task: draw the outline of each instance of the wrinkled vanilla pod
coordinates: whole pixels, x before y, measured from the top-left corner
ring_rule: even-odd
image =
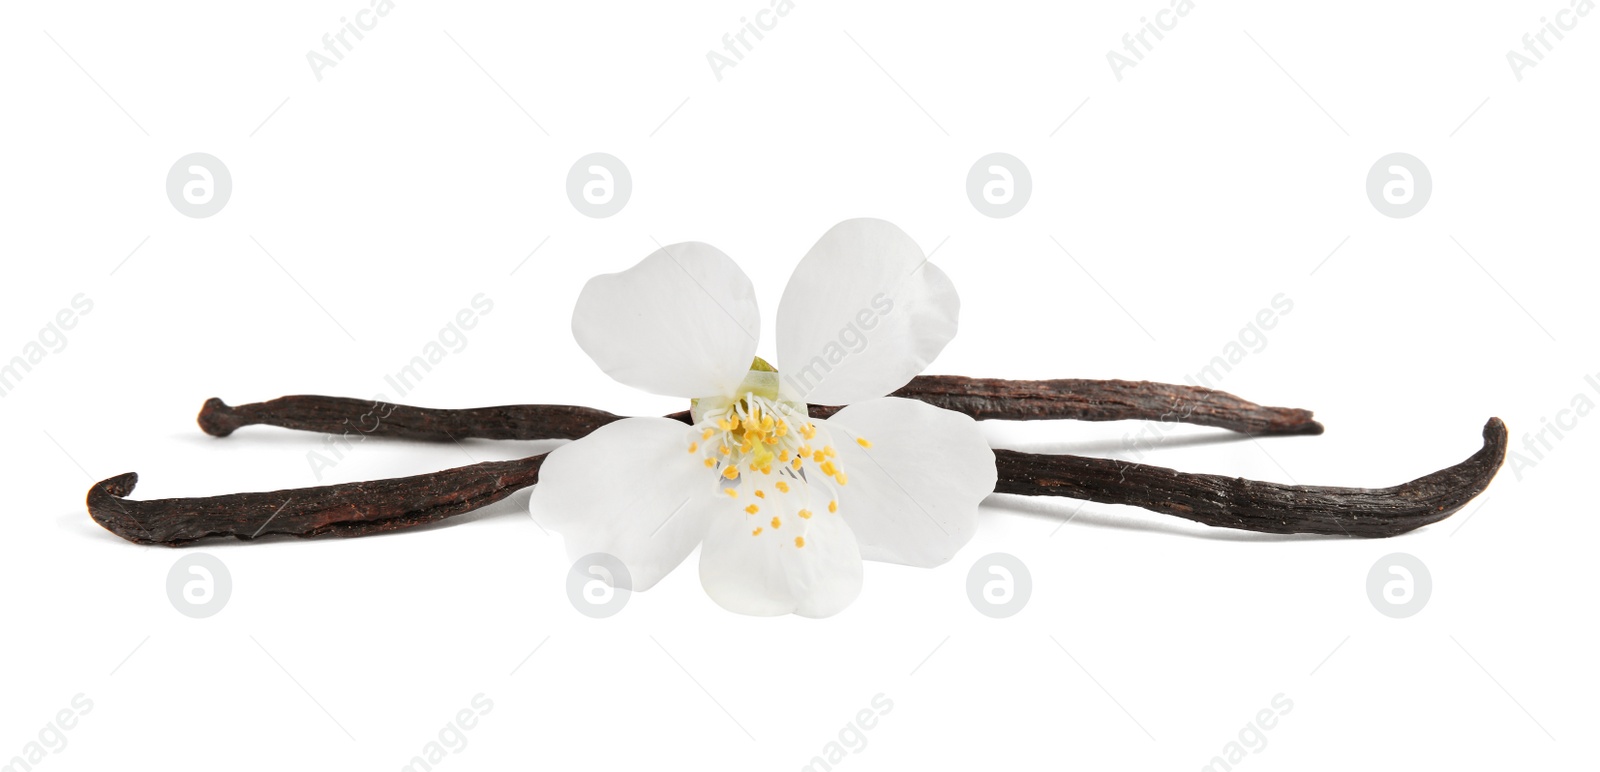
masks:
[[[1193,424],[1259,435],[1321,434],[1323,429],[1308,410],[1260,406],[1227,393],[1202,387],[1116,380],[1067,379],[1032,381],[969,378],[958,376],[919,376],[892,395],[918,400],[980,420],[1025,420],[1068,419],[1098,421],[1139,419]],[[526,440],[575,439],[622,417],[593,408],[546,405],[516,405],[468,409],[419,408],[391,403],[309,395],[284,397],[259,403],[231,407],[215,397],[204,404],[197,421],[206,433],[223,438],[243,425],[262,424],[326,434],[380,436],[442,441],[472,438]],[[829,418],[839,408],[812,405],[811,416]]]
[[[1456,512],[1486,488],[1502,464],[1507,448],[1507,427],[1497,418],[1491,418],[1483,429],[1483,447],[1462,463],[1393,487],[1376,489],[1289,485],[1213,475],[1184,473],[1165,468],[1106,459],[995,450],[998,472],[997,493],[1062,496],[1102,503],[1132,505],[1214,526],[1270,533],[1302,533],[1374,537],[1394,536],[1443,519]]]
[[[1142,507],[1216,526],[1273,533],[1313,533],[1371,537],[1393,536],[1447,517],[1484,490],[1502,463],[1506,449],[1506,429],[1499,419],[1491,419],[1484,429],[1484,448],[1462,463],[1399,486],[1377,489],[1286,485],[1199,474],[1106,459],[997,450],[997,492],[1030,495],[1054,495]],[[127,499],[138,477],[130,472],[94,485],[87,500],[90,513],[103,527],[133,542],[178,545],[213,536],[232,536],[247,540],[271,533],[304,537],[349,536],[404,529],[471,511],[536,483],[543,454],[519,460],[484,463],[411,477],[304,489],[195,498],[140,501]],[[586,411],[584,420],[607,422],[602,411],[556,406],[521,406],[521,419],[534,425],[543,420],[572,432],[573,411]],[[405,436],[435,439],[430,430],[452,436],[450,429],[424,429],[412,422]],[[214,421],[220,401],[207,402],[213,421],[202,412],[201,425],[227,426]],[[343,409],[351,407],[334,399],[320,404]],[[474,411],[451,411],[458,417]],[[303,412],[295,420],[309,420]]]
[[[301,537],[354,536],[405,529],[445,519],[483,507],[537,482],[544,453],[519,460],[487,462],[416,476],[297,489],[191,498],[144,500],[127,499],[139,479],[136,473],[126,473],[94,484],[86,500],[91,518],[113,533],[135,543],[178,546],[205,538],[232,536],[246,541],[274,533]]]

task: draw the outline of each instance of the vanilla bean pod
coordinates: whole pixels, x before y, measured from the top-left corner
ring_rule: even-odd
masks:
[[[208,497],[147,500],[127,500],[139,479],[136,473],[121,474],[95,484],[88,493],[87,506],[91,517],[112,533],[135,543],[178,546],[205,538],[232,536],[246,541],[274,533],[301,537],[354,536],[412,528],[478,509],[537,482],[544,453],[522,459],[488,462],[409,477],[268,492],[233,494]]]
[[[1394,487],[1375,489],[1288,485],[1204,474],[1183,473],[1167,468],[1103,459],[997,450],[997,493],[1064,496],[1102,503],[1132,505],[1214,526],[1270,533],[1303,533],[1374,537],[1393,536],[1447,518],[1484,490],[1502,464],[1507,448],[1507,430],[1499,418],[1491,418],[1483,429],[1483,447],[1462,463]]]
[[[1260,406],[1227,393],[1203,387],[1117,380],[1066,379],[1033,381],[970,378],[958,376],[919,376],[892,395],[915,399],[978,419],[1025,420],[1064,419],[1103,421],[1136,419],[1187,423],[1261,435],[1319,434],[1324,430],[1308,410]],[[575,439],[621,417],[593,408],[553,405],[515,405],[467,409],[424,408],[346,398],[302,395],[237,406],[212,398],[205,403],[197,419],[205,433],[225,437],[241,426],[259,424],[331,434],[383,436],[440,441],[474,438],[527,440]],[[839,409],[835,407],[812,405],[811,416],[825,419]],[[670,416],[686,420],[687,411]]]
[[[502,440],[576,439],[623,417],[595,408],[560,405],[516,405],[463,409],[424,408],[379,401],[309,395],[299,395],[232,407],[215,397],[205,401],[197,420],[203,431],[213,436],[225,437],[241,426],[263,424],[298,430],[332,434],[385,436],[408,439],[446,441],[453,439],[479,438]]]
[[[1374,489],[1287,485],[1201,474],[1106,459],[997,450],[997,492],[1030,495],[1056,495],[1145,508],[1215,526],[1272,533],[1308,533],[1374,537],[1392,536],[1446,518],[1487,488],[1506,453],[1506,429],[1500,419],[1490,419],[1483,432],[1484,446],[1464,462],[1395,487]],[[98,483],[89,491],[88,508],[95,521],[131,542],[179,545],[210,536],[233,536],[246,540],[270,533],[305,537],[344,536],[399,530],[443,519],[481,507],[537,482],[542,455],[517,460],[490,462],[411,477],[304,489],[195,498],[139,501],[126,499],[138,478],[130,472]]]

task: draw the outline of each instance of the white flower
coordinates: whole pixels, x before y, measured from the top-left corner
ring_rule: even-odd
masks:
[[[777,372],[755,357],[759,319],[752,283],[729,257],[705,243],[680,243],[658,250],[627,271],[592,278],[577,300],[572,329],[579,344],[612,378],[645,391],[692,399],[692,427],[663,417],[621,419],[548,454],[529,505],[538,523],[561,534],[571,558],[604,552],[625,564],[634,590],[649,589],[701,544],[700,575],[705,591],[722,607],[745,614],[822,617],[838,613],[860,593],[863,558],[928,568],[948,561],[975,533],[978,506],[997,481],[993,453],[972,418],[912,400],[884,397],[917,376],[955,334],[959,301],[950,281],[900,228],[881,220],[857,219],[835,225],[806,254],[791,277],[778,309]],[[828,420],[809,419],[806,403],[847,406]]]

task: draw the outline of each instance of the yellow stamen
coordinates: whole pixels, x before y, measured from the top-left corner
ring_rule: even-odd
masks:
[[[739,477],[739,472],[738,468],[730,464],[723,469],[722,475],[728,479],[733,479]]]
[[[703,432],[701,436],[702,441],[708,440],[715,435],[715,430],[708,427]]]
[[[838,509],[838,505],[837,500],[829,502],[828,508],[830,513],[837,513]]]
[[[795,541],[795,546],[798,548],[803,548],[805,545],[805,541],[803,537],[796,536]]]
[[[765,498],[764,491],[758,489],[754,491],[754,495],[759,498]]]
[[[698,449],[698,444],[692,442],[688,448],[688,453],[695,453]]]
[[[864,438],[857,438],[856,442],[863,448],[872,448],[872,443]]]
[[[714,459],[710,458],[706,458],[704,461],[704,465],[709,468],[714,467],[716,463]]]
[[[781,522],[778,517],[774,516],[770,522],[771,527],[775,529],[779,528],[781,526]]]
[[[779,481],[775,483],[775,487],[781,492],[787,493],[790,489],[788,484],[784,481]]]
[[[835,457],[836,453],[834,448],[830,445],[824,447],[823,451],[825,456],[831,458]]]
[[[738,490],[735,488],[724,488],[724,492],[731,498],[738,498]]]
[[[756,504],[751,504],[744,509],[749,514],[755,514],[759,512],[759,508]]]
[[[843,471],[837,473],[834,478],[840,486],[847,486],[847,476]]]
[[[760,526],[751,531],[753,536],[759,536],[763,530]]]
[[[800,517],[803,519],[810,519],[812,516],[812,512],[807,509],[802,509],[798,511],[799,518]]]

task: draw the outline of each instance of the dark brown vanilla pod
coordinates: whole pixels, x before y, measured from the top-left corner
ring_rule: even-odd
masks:
[[[215,397],[205,401],[197,419],[201,429],[212,436],[225,437],[244,425],[263,424],[327,434],[364,435],[442,441],[471,438],[506,440],[578,439],[622,417],[605,411],[586,407],[561,405],[515,405],[462,409],[423,408],[379,401],[310,395],[299,395],[232,407]]]
[[[520,459],[486,462],[423,475],[309,488],[191,498],[144,500],[127,499],[139,479],[136,473],[126,473],[97,483],[88,492],[87,505],[91,517],[112,533],[135,543],[179,546],[210,537],[234,537],[246,541],[273,534],[301,537],[354,536],[413,528],[484,507],[536,482],[545,454]]]
[[[969,378],[960,376],[919,376],[891,396],[915,399],[978,419],[1027,420],[1069,419],[1093,421],[1144,420],[1187,423],[1261,435],[1321,434],[1324,428],[1304,409],[1264,407],[1230,394],[1202,387],[1117,380],[1067,379],[1032,381]],[[467,409],[426,408],[348,398],[302,395],[231,407],[215,397],[204,404],[197,421],[206,433],[223,438],[241,426],[259,424],[331,434],[378,436],[441,441],[475,438],[520,440],[575,439],[621,417],[594,408],[554,405],[515,405]],[[828,418],[840,408],[816,405],[810,406],[811,417]],[[669,416],[687,422],[687,411]]]
[[[1323,433],[1323,426],[1312,418],[1312,411],[1290,408],[1264,407],[1222,391],[1202,387],[1139,381],[1082,379],[1017,380],[923,375],[891,395],[916,399],[978,419],[1021,420],[1069,419],[1091,421],[1140,420],[1187,423],[1258,435],[1314,435]]]
[[[1269,533],[1301,533],[1377,537],[1397,535],[1448,517],[1485,490],[1504,460],[1508,432],[1500,419],[1491,419],[1483,429],[1483,448],[1463,462],[1396,487],[1377,489],[1287,485],[1204,474],[1188,474],[1165,468],[1097,458],[997,450],[997,493],[1064,496],[1104,503],[1136,506],[1214,526]],[[126,499],[138,479],[132,472],[100,482],[90,489],[87,506],[95,520],[112,532],[133,542],[179,546],[202,538],[231,536],[246,540],[270,533],[303,537],[352,536],[399,530],[434,522],[479,508],[536,483],[544,454],[517,460],[483,463],[412,477],[275,492],[143,501]]]
[[[1302,533],[1374,537],[1394,536],[1446,518],[1485,490],[1502,464],[1507,448],[1507,429],[1499,418],[1491,418],[1483,429],[1483,447],[1462,463],[1393,487],[1376,489],[1288,485],[1212,475],[1183,473],[1167,468],[1103,459],[997,450],[998,493],[1065,496],[1101,503],[1132,505],[1218,527],[1282,534]]]

